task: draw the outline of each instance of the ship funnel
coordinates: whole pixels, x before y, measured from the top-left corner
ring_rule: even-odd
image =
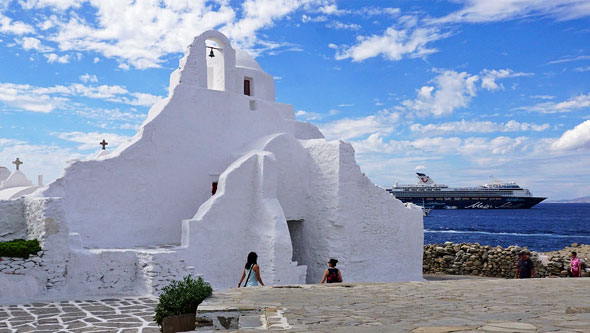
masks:
[[[423,173],[415,173],[417,174],[418,182],[417,184],[419,185],[430,184],[435,184],[435,183],[430,177]]]

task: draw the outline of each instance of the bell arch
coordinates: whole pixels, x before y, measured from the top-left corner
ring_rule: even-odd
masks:
[[[195,40],[192,46],[194,51],[196,48],[198,73],[202,73],[199,77],[198,84],[200,87],[214,90],[229,91],[233,89],[232,84],[232,78],[235,66],[235,51],[231,46],[230,41],[222,34],[216,31],[210,30],[198,36]]]

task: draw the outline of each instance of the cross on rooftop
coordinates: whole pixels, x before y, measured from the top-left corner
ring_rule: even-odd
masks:
[[[108,143],[103,139],[101,143],[100,141],[100,145],[102,145],[102,150],[106,150],[106,145],[108,145]]]
[[[23,165],[23,162],[19,160],[18,156],[15,161],[11,162],[16,165],[16,170],[19,170],[19,167],[22,163]]]

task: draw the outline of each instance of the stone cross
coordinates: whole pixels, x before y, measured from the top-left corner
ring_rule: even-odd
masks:
[[[19,160],[18,156],[15,161],[11,162],[16,165],[16,170],[19,170],[19,167],[22,163],[23,165],[23,162]]]
[[[108,144],[103,138],[102,142],[98,143],[101,145],[102,145],[102,150],[106,150],[106,145],[108,145]]]

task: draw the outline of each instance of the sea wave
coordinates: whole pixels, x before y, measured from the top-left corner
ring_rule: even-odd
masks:
[[[547,233],[523,233],[501,232],[474,231],[468,230],[470,231],[460,230],[437,230],[425,229],[424,232],[427,233],[438,233],[461,234],[474,234],[497,235],[507,236],[528,237],[539,237],[539,236],[543,237],[566,238],[573,238],[571,237],[580,238],[585,238],[590,239],[590,235],[566,235]]]

